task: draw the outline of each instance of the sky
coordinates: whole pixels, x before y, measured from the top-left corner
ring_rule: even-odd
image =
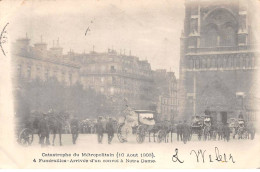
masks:
[[[43,42],[47,42],[49,48],[53,46],[53,40],[59,39],[59,44],[64,49],[63,53],[67,53],[71,49],[75,52],[79,53],[92,51],[94,44],[96,52],[105,52],[109,48],[114,49],[118,52],[125,51],[128,55],[131,49],[131,55],[137,56],[142,60],[147,60],[150,62],[152,69],[165,69],[173,71],[178,78],[179,72],[180,42],[181,32],[183,28],[184,14],[184,0],[108,0],[104,1],[98,0],[84,0],[86,1],[76,0],[65,1],[57,0],[49,0],[29,1],[27,0],[17,6],[10,22],[9,31],[11,42],[15,42],[15,39],[25,37],[26,32],[31,41],[31,45],[40,42],[42,34]],[[89,27],[89,30],[85,36],[85,33]]]

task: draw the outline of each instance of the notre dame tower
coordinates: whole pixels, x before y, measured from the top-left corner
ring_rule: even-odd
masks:
[[[254,50],[255,41],[252,29],[254,24],[252,16],[254,12],[252,8],[253,4],[248,0],[185,0],[185,10],[184,31],[181,37],[180,72],[179,107],[179,115],[180,119],[190,120],[192,115],[203,115],[206,109],[216,116],[221,116],[225,118],[237,117],[241,112],[246,120],[254,120],[255,116],[254,99],[254,95],[256,87],[254,83],[257,68],[256,59],[257,54]]]

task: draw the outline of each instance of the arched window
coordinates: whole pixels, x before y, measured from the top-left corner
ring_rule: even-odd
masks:
[[[221,34],[220,41],[220,46],[235,46],[236,42],[236,33],[234,28],[228,23],[221,28],[221,31],[220,36]]]
[[[238,27],[238,23],[237,19],[233,13],[233,12],[227,9],[223,8],[217,8],[215,9],[204,16],[201,24],[202,26],[201,32],[203,33],[202,46],[208,47],[225,46],[235,46],[237,41],[237,35],[236,35]]]
[[[219,40],[218,35],[218,33],[217,28],[213,25],[214,26],[210,26],[206,32],[204,39],[205,41],[205,47],[216,47],[218,44],[218,38]]]

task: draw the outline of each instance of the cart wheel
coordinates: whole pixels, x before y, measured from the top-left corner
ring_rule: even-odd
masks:
[[[33,140],[33,131],[30,129],[26,128],[22,130],[19,135],[18,140],[19,143],[25,146],[28,146],[32,144]]]
[[[143,126],[139,125],[136,132],[136,139],[138,143],[143,143],[145,139],[145,128]]]
[[[118,140],[122,143],[126,142],[125,141],[125,140],[122,135],[122,127],[126,124],[123,123],[119,124],[119,125],[117,129],[117,134]]]
[[[165,131],[161,130],[159,130],[158,133],[157,138],[157,142],[160,143],[164,140],[166,135]]]

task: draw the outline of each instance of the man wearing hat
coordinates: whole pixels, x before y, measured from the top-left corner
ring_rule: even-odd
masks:
[[[178,140],[182,141],[183,137],[182,139],[182,124],[180,120],[176,127],[177,131],[177,141],[180,141]]]
[[[79,129],[79,122],[77,116],[74,116],[73,114],[70,125],[71,129],[72,139],[73,144],[76,144],[76,141],[78,137]]]
[[[190,129],[189,125],[188,125],[186,120],[184,120],[183,129],[183,141],[185,145],[186,143],[189,139],[189,137],[190,133],[189,133],[190,131],[189,127]]]
[[[99,115],[98,120],[96,126],[96,130],[98,138],[98,143],[101,144],[102,144],[104,130],[103,125],[101,119],[102,121],[102,117],[100,116]]]
[[[108,136],[108,144],[111,144],[111,142],[114,136],[114,132],[113,121],[111,117],[110,116],[109,120],[106,125],[106,128]]]
[[[49,145],[49,128],[47,120],[47,114],[45,113],[43,113],[42,118],[39,123],[39,131],[40,139],[40,143],[42,147],[48,145]]]

